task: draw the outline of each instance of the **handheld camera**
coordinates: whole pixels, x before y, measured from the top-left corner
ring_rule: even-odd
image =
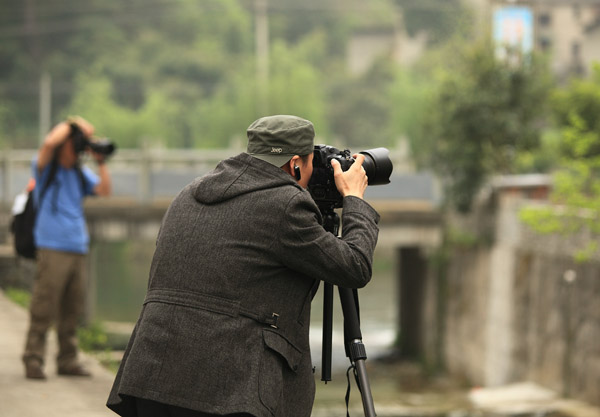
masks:
[[[108,139],[104,138],[92,141],[85,135],[76,123],[70,123],[71,131],[71,135],[76,153],[79,154],[88,148],[97,153],[107,157],[111,156],[116,149],[116,145]]]
[[[333,174],[333,168],[331,164],[331,159],[336,159],[340,164],[343,171],[347,171],[355,161],[350,151],[346,149],[342,151],[334,147],[326,145],[316,145],[314,148],[313,173],[309,182],[308,188],[313,198],[321,210],[338,208],[342,207],[343,198],[336,187]],[[368,185],[380,185],[389,184],[389,178],[393,169],[393,164],[389,157],[389,153],[388,149],[382,147],[358,152],[366,156],[363,164],[368,180]]]

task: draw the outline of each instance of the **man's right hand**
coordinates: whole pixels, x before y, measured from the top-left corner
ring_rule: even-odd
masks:
[[[343,197],[350,196],[355,196],[362,199],[368,184],[368,179],[365,171],[362,165],[366,156],[360,154],[354,154],[355,161],[347,171],[342,171],[341,167],[338,161],[334,159],[330,160],[334,171],[334,179],[338,190]]]

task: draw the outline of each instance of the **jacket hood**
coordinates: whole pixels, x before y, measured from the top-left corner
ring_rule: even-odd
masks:
[[[236,156],[220,162],[214,170],[198,179],[191,184],[193,197],[202,204],[216,204],[244,194],[260,190],[292,185],[302,190],[293,177],[280,168],[274,166],[269,163],[253,157],[246,153],[242,153]]]

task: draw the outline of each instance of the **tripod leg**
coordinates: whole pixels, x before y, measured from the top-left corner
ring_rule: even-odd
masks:
[[[372,396],[365,366],[366,352],[363,344],[360,329],[358,309],[358,298],[356,290],[338,287],[344,316],[344,333],[346,353],[357,372],[357,380],[362,398],[365,417],[376,417]],[[331,381],[332,326],[333,285],[326,283],[324,287],[324,318],[323,322],[322,381]],[[324,211],[324,228],[338,237],[339,225],[339,217],[332,207],[330,211]]]
[[[322,363],[321,380],[326,382],[331,381],[332,355],[332,344],[333,300],[333,285],[328,283],[324,283],[323,316],[323,326],[322,349]]]
[[[367,374],[366,369],[365,361],[367,357],[361,334],[358,311],[356,300],[356,290],[339,287],[339,292],[344,318],[344,334],[346,348],[346,352],[350,359],[351,363],[355,366],[357,373],[357,381],[361,394],[364,412],[366,417],[376,417],[373,399]]]
[[[355,361],[355,365],[357,370],[358,382],[360,389],[363,405],[363,409],[366,417],[376,417],[376,413],[374,407],[374,403],[367,374],[366,367],[364,359],[360,359]]]

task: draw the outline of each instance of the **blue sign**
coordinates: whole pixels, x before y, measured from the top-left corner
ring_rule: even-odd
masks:
[[[529,8],[518,6],[509,6],[505,7],[500,7],[495,10],[494,15],[493,35],[497,45],[500,46],[518,50],[523,53],[530,53],[533,48],[533,13]]]

